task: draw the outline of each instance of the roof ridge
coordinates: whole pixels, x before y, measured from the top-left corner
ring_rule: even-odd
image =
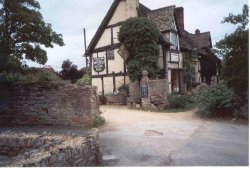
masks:
[[[121,0],[114,0],[112,4],[102,21],[97,30],[88,47],[86,53],[85,51],[85,55],[88,55],[93,48],[98,43],[96,43],[99,38],[100,38],[103,31],[103,29],[105,26],[109,21],[115,11],[115,10],[119,4]]]
[[[167,6],[156,9],[151,10],[152,12],[165,9],[172,8],[176,8],[176,5],[170,5],[172,6]]]
[[[140,5],[148,10],[152,11],[152,10],[143,4],[139,2],[139,6]]]

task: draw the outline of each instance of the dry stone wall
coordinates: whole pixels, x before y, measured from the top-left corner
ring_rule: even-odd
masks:
[[[8,157],[10,159],[0,166],[11,167],[59,167],[86,166],[95,166],[101,162],[102,157],[99,146],[99,137],[97,129],[92,129],[88,135],[73,135],[63,134],[59,135],[47,134],[46,133],[41,135],[36,134],[24,133],[12,133],[8,132],[0,133],[0,155]]]
[[[21,125],[35,126],[40,125],[57,125],[72,126],[91,127],[95,118],[99,113],[99,107],[97,95],[97,88],[89,86],[79,87],[72,85],[44,83],[40,84],[26,84],[4,85],[0,85],[0,126],[3,126],[12,125],[10,126]]]

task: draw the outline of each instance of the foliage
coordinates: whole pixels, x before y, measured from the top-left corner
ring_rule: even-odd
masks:
[[[82,78],[77,81],[76,84],[77,86],[81,86],[90,85],[91,79],[89,75],[87,74],[85,74]]]
[[[167,99],[167,100],[169,104],[169,108],[171,109],[186,108],[189,103],[189,99],[188,96],[184,96],[175,94],[172,94],[168,96]]]
[[[103,126],[104,126],[105,122],[106,122],[105,118],[99,115],[97,116],[96,117],[94,121],[93,126],[97,128]]]
[[[47,72],[44,72],[36,74],[37,78],[39,82],[49,82],[57,80],[60,80],[60,78],[55,74]]]
[[[238,97],[245,97],[248,90],[248,82],[249,76],[248,72],[249,60],[249,51],[248,53],[249,45],[249,40],[248,42],[249,34],[248,22],[249,20],[248,14],[249,10],[248,5],[244,5],[243,9],[243,13],[238,15],[229,14],[229,16],[224,19],[223,23],[228,23],[233,24],[238,26],[234,33],[225,36],[225,38],[221,40],[216,44],[217,52],[219,55],[223,57],[222,72],[222,77],[226,82],[228,86],[233,88]]]
[[[78,79],[79,79],[84,75],[84,71],[82,70],[78,70],[78,69],[77,65],[74,65],[69,59],[64,61],[63,60],[62,69],[59,73],[60,78],[64,80],[71,80],[72,83],[76,83]]]
[[[80,70],[84,73],[82,74],[89,74],[87,75],[91,76],[91,71],[90,67],[85,67]]]
[[[2,72],[4,73],[0,73],[0,84],[9,83],[29,83],[46,82],[59,81],[60,79],[55,73],[43,72],[34,73],[30,73],[30,72],[26,74],[16,73],[12,73]]]
[[[221,83],[217,84],[217,85],[206,88],[202,90],[197,94],[195,98],[199,109],[200,114],[204,116],[222,116],[228,113],[232,113],[233,110],[235,106],[235,94],[233,90],[228,88],[225,84]]]
[[[146,18],[130,18],[123,23],[119,32],[118,37],[119,41],[123,43],[127,49],[129,53],[128,59],[126,63],[128,67],[128,71],[131,81],[140,81],[142,76],[142,71],[147,70],[150,78],[154,78],[159,71],[158,61],[159,55],[159,47],[157,43],[159,38],[160,32],[157,27]]]
[[[194,76],[195,71],[193,71],[192,64],[192,60],[198,57],[199,56],[195,53],[197,52],[186,52],[184,55],[183,61],[184,73],[185,83],[186,81],[188,90],[191,90],[193,86],[195,81]]]
[[[0,0],[0,60],[0,72],[6,71],[9,72],[16,72],[22,68],[22,60],[27,59],[36,62],[40,64],[45,64],[47,61],[47,52],[40,47],[43,46],[53,48],[53,44],[56,44],[60,46],[64,46],[62,35],[57,33],[53,31],[51,25],[44,22],[42,15],[39,11],[40,9],[40,4],[35,0]]]

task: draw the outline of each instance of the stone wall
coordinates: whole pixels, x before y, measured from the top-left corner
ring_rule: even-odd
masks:
[[[81,136],[76,134],[72,135],[73,134],[50,135],[46,133],[42,135],[25,133],[0,133],[0,155],[8,157],[8,161],[3,162],[1,166],[10,167],[57,167],[88,166],[94,166],[100,163],[102,158],[99,146],[99,137],[97,129],[93,129],[88,135]]]
[[[97,88],[88,86],[84,87],[77,87],[73,85],[58,84],[48,83],[44,83],[40,84],[27,84],[5,85],[0,85],[0,126],[15,125],[27,125],[31,126],[44,125],[57,125],[72,126],[91,127],[94,119],[99,112],[99,108],[97,94],[96,92]]]
[[[156,80],[149,80],[148,83],[149,94],[150,98],[152,96],[160,96],[166,98],[169,93],[168,80],[162,79],[158,79]]]
[[[141,103],[143,108],[151,109],[156,110],[164,110],[167,106],[167,97],[169,93],[169,84],[168,80],[164,79],[150,80],[146,77],[148,76],[144,76],[141,82],[141,85],[147,85],[148,87],[148,96],[141,99]]]

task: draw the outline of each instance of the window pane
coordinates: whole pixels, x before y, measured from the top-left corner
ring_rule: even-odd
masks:
[[[114,50],[108,50],[107,52],[107,56],[108,60],[114,60]]]

